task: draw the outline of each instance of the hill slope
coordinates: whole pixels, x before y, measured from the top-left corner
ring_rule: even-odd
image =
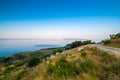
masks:
[[[116,55],[110,54],[99,49],[95,47],[87,46],[81,46],[83,47],[79,47],[69,50],[67,50],[63,52],[60,54],[53,55],[53,54],[49,57],[43,58],[41,62],[39,62],[36,66],[28,67],[26,63],[22,65],[20,65],[16,67],[15,64],[10,65],[6,67],[3,66],[1,69],[0,74],[0,80],[120,80],[120,68],[119,70],[120,64],[120,58],[115,56]]]
[[[120,48],[120,33],[116,34],[110,35],[110,39],[108,40],[103,41],[103,44],[107,46],[115,47]]]

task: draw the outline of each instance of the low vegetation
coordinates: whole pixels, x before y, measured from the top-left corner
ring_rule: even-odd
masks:
[[[103,43],[104,45],[113,47],[120,48],[120,33],[116,34],[110,35],[110,39],[106,40],[103,41]]]
[[[0,58],[0,80],[120,80],[120,58],[110,54],[95,47],[92,47],[88,45],[87,46],[83,46],[81,50],[78,50],[78,46],[81,45],[83,45],[91,43],[90,41],[86,42],[82,42],[76,41],[71,44],[66,46],[67,47],[55,48],[40,51],[30,52],[30,53],[28,52],[24,54],[20,54],[14,55],[14,57],[18,56],[18,58],[13,61],[14,58],[10,56]],[[64,49],[67,48],[68,48],[69,46],[69,50]],[[80,43],[79,44],[79,45],[76,44]],[[60,54],[55,54],[58,53]],[[46,53],[43,53],[44,52]]]
[[[94,44],[96,42],[91,42],[91,40],[88,40],[84,41],[78,41],[72,42],[72,43],[65,46],[64,48],[67,50],[78,47],[84,45],[90,44]]]

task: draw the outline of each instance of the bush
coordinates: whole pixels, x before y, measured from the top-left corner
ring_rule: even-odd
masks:
[[[85,41],[75,41],[70,44],[68,44],[64,47],[66,51],[67,50],[68,50],[72,48],[78,47],[83,45],[95,43],[90,41],[92,40],[87,40]]]
[[[23,64],[25,63],[23,62],[17,62],[14,64],[16,68],[17,67],[24,65]]]
[[[92,69],[96,67],[95,66],[93,62],[91,61],[85,61],[80,63],[81,71],[83,72],[87,72]]]
[[[85,40],[87,41],[83,41],[82,44],[82,45],[91,44],[92,43],[91,40]]]
[[[82,51],[81,54],[82,57],[85,57],[87,55],[85,51]]]
[[[120,38],[120,33],[115,34],[111,35],[110,34],[110,39],[115,39]]]
[[[108,44],[112,41],[108,40],[106,40],[102,43],[104,43],[104,45]]]
[[[111,72],[117,75],[120,74],[120,62],[112,64],[109,68],[110,72]]]
[[[14,63],[10,62],[8,63],[7,64],[6,62],[5,67],[9,66],[13,64]]]
[[[40,59],[36,57],[32,57],[30,60],[29,58],[28,65],[26,66],[31,67],[36,66],[40,61]]]
[[[54,66],[50,65],[48,66],[47,71],[48,74],[55,77],[55,78],[59,78],[69,76],[73,76],[77,74],[79,74],[79,70],[74,63],[71,63],[65,60],[66,59],[62,57],[62,58],[57,61]]]
[[[43,54],[39,57],[42,59],[47,58],[45,57],[50,57],[51,54],[50,53],[48,54]]]
[[[71,47],[72,48],[78,47],[82,45],[82,42],[80,41],[74,41],[76,42],[72,42]]]
[[[8,68],[7,66],[4,72],[4,73],[8,73],[14,69],[16,67],[12,66],[8,66]]]
[[[62,48],[58,48],[57,51],[58,52],[60,53],[64,51],[63,50]]]

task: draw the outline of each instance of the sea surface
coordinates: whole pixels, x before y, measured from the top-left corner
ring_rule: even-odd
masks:
[[[58,47],[62,47],[69,43],[70,43],[75,40],[56,40],[58,39],[55,40],[51,39],[47,40],[41,39],[43,40],[31,40],[33,39],[27,40],[29,39],[23,40],[9,39],[1,39],[0,42],[0,57],[4,56],[8,56],[9,55],[18,53],[23,52],[31,51],[40,50],[42,48],[49,48]]]

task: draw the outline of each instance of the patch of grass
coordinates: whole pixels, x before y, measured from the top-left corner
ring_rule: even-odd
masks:
[[[88,54],[84,51],[82,51],[81,54],[82,57],[84,57]]]
[[[5,67],[7,68],[4,70],[4,73],[8,73],[12,71],[12,70],[16,68],[12,65],[12,66]]]
[[[95,66],[93,62],[91,61],[84,61],[80,63],[81,70],[82,72],[86,72],[90,71],[90,70],[95,68]]]
[[[17,67],[21,66],[25,63],[21,61],[20,62],[16,62],[15,65],[14,63],[15,67]]]
[[[73,76],[79,74],[79,70],[75,63],[69,62],[64,59],[66,58],[61,57],[63,58],[61,58],[56,62],[54,66],[53,65],[49,65],[47,68],[47,72],[50,76],[54,76],[55,78],[59,78],[64,77]]]
[[[111,72],[117,75],[120,74],[120,62],[112,64],[109,68],[110,72]]]

